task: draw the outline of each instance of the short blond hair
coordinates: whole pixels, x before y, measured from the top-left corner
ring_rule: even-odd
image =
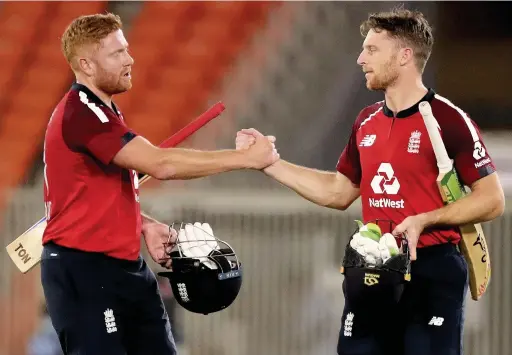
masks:
[[[110,13],[105,14],[97,14],[80,16],[72,21],[65,30],[61,39],[61,45],[62,51],[68,63],[74,68],[76,64],[72,61],[77,54],[78,48],[85,45],[98,45],[102,39],[106,37],[111,33],[123,28],[120,16]]]

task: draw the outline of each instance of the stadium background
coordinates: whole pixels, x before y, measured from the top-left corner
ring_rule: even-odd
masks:
[[[232,148],[237,129],[254,127],[278,137],[277,145],[283,158],[310,167],[333,170],[359,109],[382,98],[380,94],[367,92],[356,60],[362,43],[358,25],[370,12],[388,9],[397,3],[387,2],[270,2],[0,2],[0,216],[0,239],[4,247],[42,216],[42,146],[45,128],[52,109],[73,81],[60,50],[59,37],[71,19],[79,15],[113,10],[122,17],[135,64],[133,68],[133,89],[115,99],[131,127],[157,144],[220,99],[228,106],[224,114],[181,145],[201,149]],[[256,171],[230,173],[194,181],[157,183],[153,180],[142,188],[142,208],[165,222],[186,220],[210,222],[217,236],[232,243],[245,266],[244,285],[236,302],[228,310],[207,316],[186,313],[174,303],[163,282],[162,289],[175,323],[175,334],[184,354],[203,355],[334,355],[343,304],[339,266],[347,236],[359,215],[359,201],[346,213],[316,207]],[[510,97],[512,31],[508,21],[512,8],[511,3],[455,2],[410,2],[405,5],[425,12],[435,29],[436,43],[425,77],[426,84],[465,109],[482,128],[488,148],[498,167],[507,197],[512,195],[512,179]],[[493,264],[491,289],[479,303],[468,299],[464,345],[467,355],[512,355],[512,215],[509,206],[504,216],[485,225]],[[52,355],[53,332],[45,316],[38,267],[24,276],[16,270],[2,247],[0,251],[0,355]],[[385,327],[386,319],[375,319]]]

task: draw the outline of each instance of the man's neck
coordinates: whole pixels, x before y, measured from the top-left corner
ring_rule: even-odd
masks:
[[[97,88],[97,87],[87,80],[85,80],[77,78],[76,81],[77,83],[85,86],[90,90],[101,100],[109,107],[112,109],[112,96],[107,94],[101,90]]]
[[[415,78],[414,80],[395,83],[392,87],[387,88],[385,92],[385,101],[388,108],[396,114],[396,113],[406,109],[416,104],[428,91],[422,82],[421,78]]]

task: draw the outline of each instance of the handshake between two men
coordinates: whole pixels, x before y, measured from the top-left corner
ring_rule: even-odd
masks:
[[[237,132],[236,140],[235,141],[237,150],[249,150],[248,155],[252,158],[253,156],[255,160],[254,164],[250,164],[254,168],[260,170],[264,169],[272,165],[281,158],[280,157],[275,147],[276,138],[273,136],[265,136],[260,132],[253,128],[248,129],[243,129]],[[268,156],[269,142],[273,149],[271,156],[265,159],[265,153],[266,151]]]
[[[272,160],[268,160],[270,164],[260,164],[258,170],[262,170],[266,175],[272,178],[281,184],[292,190],[305,199],[317,205],[334,209],[343,210],[347,209],[360,195],[359,186],[353,184],[349,178],[339,172],[323,171],[316,169],[290,163],[280,157],[275,148],[276,137],[272,136],[265,136],[254,128],[238,130],[236,137],[236,150],[245,152],[245,155],[253,155],[251,151],[260,146],[262,147],[271,144],[273,148],[273,153]]]

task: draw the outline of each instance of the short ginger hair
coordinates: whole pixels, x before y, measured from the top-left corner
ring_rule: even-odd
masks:
[[[86,15],[75,18],[68,26],[64,32],[61,39],[61,49],[68,63],[74,68],[76,68],[76,64],[73,60],[77,54],[78,48],[85,45],[99,45],[101,40],[108,36],[109,34],[123,28],[122,27],[122,22],[120,17],[111,13],[101,14]]]
[[[369,31],[381,32],[383,30],[387,31],[390,36],[397,39],[413,49],[416,65],[422,73],[431,54],[434,42],[434,39],[431,26],[421,12],[408,10],[401,8],[397,8],[388,12],[373,13],[369,15],[368,19],[363,22],[360,27],[361,34],[366,37]]]

